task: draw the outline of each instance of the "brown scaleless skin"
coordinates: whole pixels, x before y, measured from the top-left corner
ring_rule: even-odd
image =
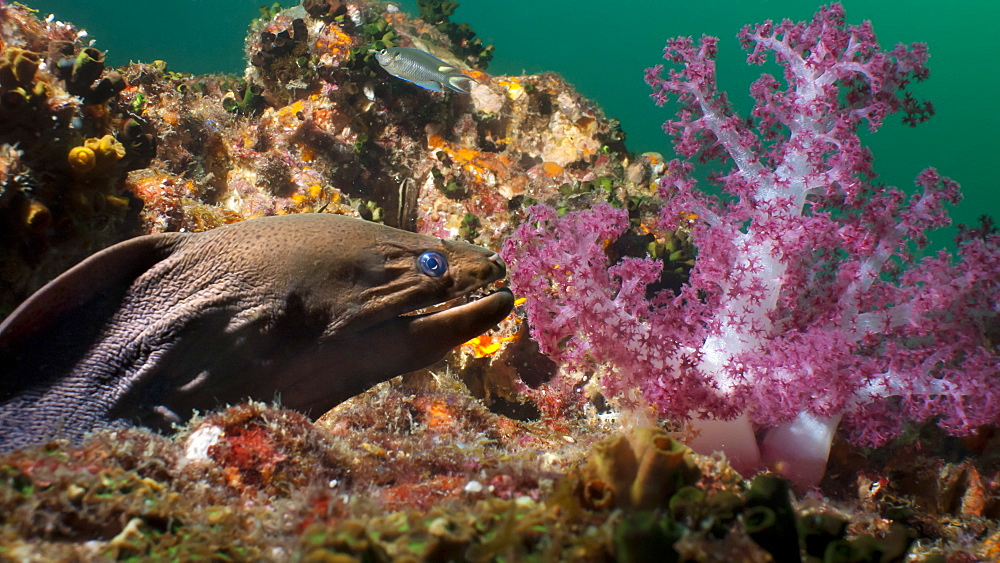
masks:
[[[505,264],[496,253],[467,243],[442,240],[356,219],[330,214],[300,214],[249,220],[202,233],[163,233],[135,238],[99,252],[43,287],[0,325],[0,451],[56,437],[75,439],[96,428],[134,423],[160,428],[189,417],[195,409],[205,410],[251,398],[268,401],[279,397],[284,406],[319,416],[333,406],[379,382],[434,363],[449,350],[500,322],[513,308],[513,295],[506,289],[466,304],[419,316],[408,313],[466,295],[506,276]],[[420,262],[429,251],[430,262]]]

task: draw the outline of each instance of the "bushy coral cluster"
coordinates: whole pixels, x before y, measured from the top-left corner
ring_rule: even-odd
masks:
[[[125,171],[147,162],[156,145],[129,125],[117,98],[126,85],[121,73],[105,67],[104,52],[83,44],[83,35],[70,25],[50,20],[41,21],[31,11],[18,4],[0,5],[0,202],[0,315],[10,310],[19,301],[71,264],[96,250],[120,240],[134,225],[141,203],[122,189],[118,182]]]
[[[41,61],[39,54],[28,50],[13,47],[6,50],[4,58],[0,60],[0,115],[6,120],[13,120],[17,118],[19,113],[25,113],[23,106],[28,105],[38,105],[51,95],[51,88],[44,82],[35,82],[34,78]]]
[[[525,295],[533,334],[544,351],[574,367],[611,366],[604,378],[605,391],[633,403],[635,388],[664,414],[674,418],[747,416],[758,429],[802,422],[834,427],[843,415],[853,441],[876,446],[900,434],[911,422],[932,421],[959,435],[1000,420],[1000,356],[985,336],[987,324],[1000,313],[1000,240],[994,234],[960,243],[957,261],[944,252],[920,259],[928,230],[948,224],[945,206],[959,199],[958,185],[929,168],[918,175],[915,195],[876,183],[869,151],[860,143],[859,127],[877,129],[888,115],[902,111],[910,123],[923,119],[930,106],[916,102],[905,88],[927,76],[927,49],[919,43],[882,52],[868,23],[848,26],[839,3],[820,9],[811,22],[750,25],[739,34],[753,64],[763,63],[770,51],[784,70],[783,81],[765,73],[750,89],[756,104],[749,120],[737,115],[715,84],[715,38],[669,40],[664,53],[674,68],[653,67],[646,73],[657,103],[679,98],[678,118],[665,124],[679,154],[704,162],[721,161],[732,167],[717,179],[726,195],[718,200],[696,190],[690,165],[674,161],[661,184],[661,228],[687,230],[699,253],[689,282],[676,294],[665,290],[650,297],[645,289],[659,277],[662,266],[649,258],[627,258],[609,266],[604,249],[629,227],[625,211],[602,205],[558,218],[552,209],[537,206],[504,248],[515,292]]]

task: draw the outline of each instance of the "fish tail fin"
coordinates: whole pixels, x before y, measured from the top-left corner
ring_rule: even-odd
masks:
[[[448,77],[446,86],[455,91],[467,94],[470,93],[472,86],[478,82],[470,77],[463,74],[457,74]]]

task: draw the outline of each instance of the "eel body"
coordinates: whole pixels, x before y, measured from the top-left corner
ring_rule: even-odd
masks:
[[[416,314],[418,310],[468,295],[506,276],[504,263],[496,253],[470,244],[442,240],[356,219],[327,214],[302,214],[249,220],[202,233],[161,233],[128,240],[95,254],[40,289],[0,324],[0,452],[59,437],[77,440],[91,429],[137,423],[162,430],[194,413],[249,398],[280,403],[317,417],[337,404],[379,382],[435,363],[450,349],[491,328],[511,311],[514,296],[506,289],[432,313]]]

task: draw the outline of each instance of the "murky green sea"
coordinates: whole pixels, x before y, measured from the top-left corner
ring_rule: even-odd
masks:
[[[676,35],[714,35],[720,37],[719,80],[737,107],[745,111],[750,105],[747,89],[761,69],[748,66],[734,35],[744,25],[768,19],[808,19],[820,4],[794,0],[700,0],[694,3],[665,0],[624,0],[617,2],[585,0],[463,0],[451,21],[469,23],[481,38],[496,45],[496,55],[488,71],[496,75],[556,71],[623,124],[631,151],[656,151],[671,155],[669,140],[659,126],[673,112],[651,104],[642,70],[659,62],[665,40]],[[957,223],[972,223],[981,213],[1000,214],[1000,43],[996,41],[1000,6],[998,1],[894,0],[844,0],[849,22],[871,20],[883,48],[899,42],[926,42],[930,47],[931,78],[914,89],[916,96],[933,101],[937,113],[931,121],[911,130],[895,117],[868,140],[883,182],[908,187],[922,167],[933,166],[962,184],[965,198],[952,215]],[[164,59],[174,70],[198,73],[243,71],[243,36],[264,0],[105,0],[97,3],[74,0],[25,0],[25,4],[85,28],[114,65],[134,60]],[[933,238],[935,246],[948,244],[954,231],[946,230]],[[410,14],[416,14],[416,0],[399,2]]]

